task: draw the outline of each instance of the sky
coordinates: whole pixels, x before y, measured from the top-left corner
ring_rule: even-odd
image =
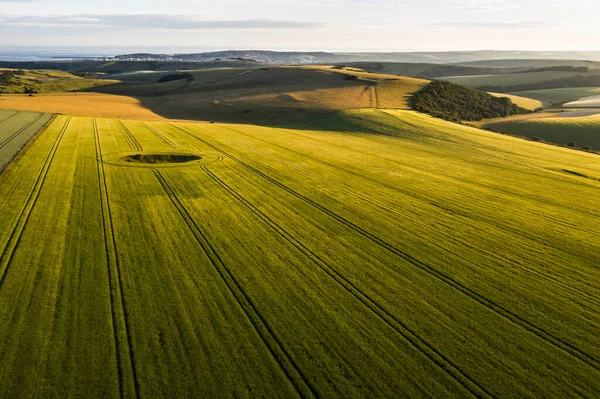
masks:
[[[492,50],[600,50],[600,0],[386,0],[130,0],[0,0],[0,47],[76,48],[129,49],[160,51],[204,51],[230,49],[247,49],[347,51],[423,51]]]

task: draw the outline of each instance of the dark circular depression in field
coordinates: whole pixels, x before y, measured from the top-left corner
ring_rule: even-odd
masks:
[[[203,158],[197,155],[187,154],[135,154],[131,155],[128,155],[121,158],[123,161],[132,163],[153,164],[160,164],[167,163],[177,164],[184,163],[201,160]]]

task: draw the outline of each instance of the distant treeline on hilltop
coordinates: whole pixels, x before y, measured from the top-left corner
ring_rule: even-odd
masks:
[[[590,72],[590,68],[583,66],[570,66],[554,66],[548,67],[534,68],[517,72],[518,73],[526,73],[547,72],[576,72],[585,73]]]

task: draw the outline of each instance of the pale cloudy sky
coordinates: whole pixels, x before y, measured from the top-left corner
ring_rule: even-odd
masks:
[[[245,49],[362,51],[412,51],[502,49],[519,50],[600,50],[600,0],[447,0],[219,0],[93,0],[0,0],[0,46],[136,48],[158,50],[177,48],[194,50]]]

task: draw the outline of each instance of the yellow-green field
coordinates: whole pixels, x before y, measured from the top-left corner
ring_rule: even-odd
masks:
[[[592,150],[600,151],[600,115],[582,116],[569,117],[570,112],[562,114],[556,114],[551,117],[535,118],[520,120],[508,120],[504,121],[500,120],[486,124],[486,126],[496,130],[530,138],[540,138],[549,142],[565,145],[571,143],[575,143],[577,147],[591,147]]]
[[[545,71],[541,72],[517,73],[508,74],[488,75],[459,76],[453,77],[445,77],[441,79],[474,88],[486,86],[500,86],[504,87],[509,86],[530,84],[559,79],[575,77],[582,74],[579,72],[557,71]],[[597,75],[600,71],[594,70],[591,74]]]
[[[515,139],[437,120],[411,111],[364,110],[340,113],[283,128],[246,125],[151,122],[58,116],[0,178],[0,397],[129,397],[542,397],[547,398],[598,397],[600,376],[600,250],[600,163],[595,155]],[[202,159],[180,164],[142,164],[130,161],[137,153],[155,160],[170,154],[195,155]]]

